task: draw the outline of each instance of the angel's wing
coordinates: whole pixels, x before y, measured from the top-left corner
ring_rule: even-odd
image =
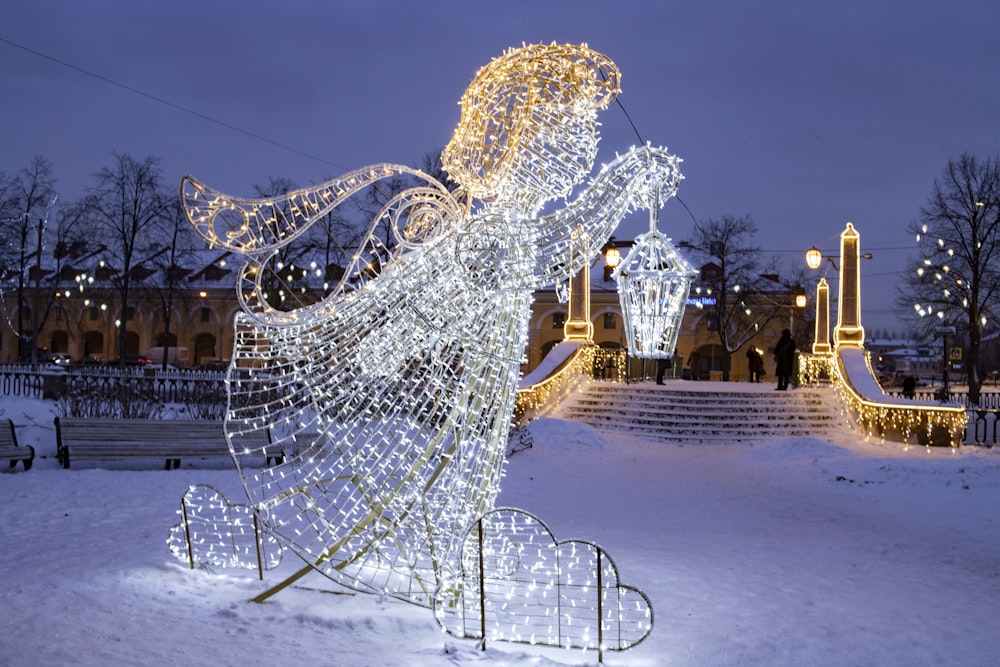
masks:
[[[298,190],[276,197],[252,199],[234,197],[215,191],[188,175],[181,180],[181,197],[186,215],[198,233],[213,246],[220,246],[232,251],[251,256],[267,255],[301,235],[311,224],[360,190],[383,179],[403,174],[414,176],[427,183],[427,188],[447,194],[447,188],[432,177],[419,170],[396,164],[379,164],[353,171],[323,184]]]

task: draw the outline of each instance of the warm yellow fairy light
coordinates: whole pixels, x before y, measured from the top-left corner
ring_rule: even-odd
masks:
[[[461,581],[461,543],[468,528],[493,507],[502,474],[534,291],[567,281],[599,252],[626,213],[665,199],[676,178],[676,158],[660,147],[635,147],[602,168],[586,187],[581,187],[595,160],[598,138],[597,113],[617,96],[619,72],[609,58],[582,46],[552,44],[514,48],[479,71],[463,98],[459,126],[441,158],[445,169],[460,187],[456,194],[422,172],[398,165],[378,164],[276,199],[241,199],[223,195],[188,177],[181,182],[188,220],[209,243],[245,256],[237,293],[243,311],[235,319],[234,368],[228,376],[229,408],[224,428],[250,504],[264,531],[306,561],[303,569],[256,598],[261,601],[314,569],[347,586],[428,605],[438,590],[450,590]],[[285,311],[268,302],[267,280],[276,252],[354,194],[399,174],[423,183],[393,196],[374,220],[340,281],[322,301]],[[283,464],[265,468],[267,453],[277,447],[292,456]],[[563,209],[541,216],[544,205],[579,192]],[[524,398],[531,406],[552,386]]]
[[[885,395],[876,382],[869,355],[862,347],[864,331],[860,319],[861,286],[858,263],[860,256],[860,235],[850,222],[841,236],[841,264],[843,268],[838,307],[838,323],[834,347],[814,345],[814,355],[799,355],[799,383],[810,383],[828,379],[838,393],[845,411],[852,417],[849,422],[862,430],[866,436],[908,442],[914,438],[922,444],[942,444],[957,446],[963,441],[967,418],[965,408],[952,405],[934,405],[907,400],[895,400]],[[817,342],[821,335],[819,324],[821,318],[825,319],[819,307],[826,288],[824,280],[817,290]],[[923,317],[931,312],[918,303],[913,308]],[[844,359],[849,359],[857,377],[851,378]]]
[[[593,345],[580,346],[558,371],[550,375],[542,381],[517,390],[514,415],[515,422],[520,423],[530,420],[547,406],[557,404],[559,400],[579,385],[580,378],[586,376],[594,366],[596,353],[600,349]]]
[[[909,400],[894,400],[887,397],[880,399],[870,394],[864,394],[847,379],[841,355],[804,355],[799,356],[799,382],[805,384],[814,383],[820,379],[828,379],[837,393],[849,419],[847,423],[860,429],[865,438],[899,441],[905,443],[913,441],[926,445],[931,444],[957,446],[963,442],[967,420],[967,413],[963,407],[952,405],[935,405]],[[846,354],[865,354],[868,374],[874,379],[866,352],[856,349],[844,349]]]

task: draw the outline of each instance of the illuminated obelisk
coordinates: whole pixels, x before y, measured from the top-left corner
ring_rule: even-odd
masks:
[[[832,349],[830,343],[829,310],[829,286],[825,279],[821,278],[817,286],[816,293],[816,306],[814,342],[812,348],[813,354],[820,355],[827,355],[831,353]]]
[[[568,297],[568,314],[564,327],[564,341],[576,341],[593,342],[593,325],[590,319],[590,263],[584,263],[582,269],[570,279]]]
[[[860,261],[859,236],[852,223],[848,222],[844,231],[841,235],[840,253],[841,257],[841,265],[839,286],[838,323],[834,330],[834,345],[838,348],[842,346],[863,347],[864,339],[864,330],[861,324],[860,289]]]

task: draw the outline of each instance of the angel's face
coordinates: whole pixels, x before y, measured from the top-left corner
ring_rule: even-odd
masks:
[[[599,138],[596,110],[591,105],[558,104],[540,104],[532,107],[526,128],[519,141],[513,148],[515,156],[509,176],[518,186],[532,188],[546,200],[567,196],[589,174],[595,162]]]

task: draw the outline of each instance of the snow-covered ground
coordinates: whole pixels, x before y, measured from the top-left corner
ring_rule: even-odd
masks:
[[[606,436],[579,424],[546,417],[530,426],[534,446],[511,457],[500,502],[538,514],[560,539],[580,538],[600,543],[617,562],[622,582],[643,589],[654,605],[655,626],[649,639],[629,652],[604,654],[607,665],[833,665],[994,665],[1000,652],[1000,451],[976,448],[901,451],[899,445],[797,438],[752,446],[674,446]],[[248,599],[299,566],[291,556],[261,583],[254,572],[191,570],[171,556],[164,542],[187,485],[207,482],[236,499],[241,485],[228,465],[164,471],[57,467],[51,403],[0,396],[0,418],[14,418],[20,440],[39,450],[33,469],[0,476],[0,628],[0,664],[9,666],[98,665],[594,665],[597,654],[496,643],[481,652],[476,643],[442,634],[428,609],[341,590],[319,575],[312,575],[260,605]]]

